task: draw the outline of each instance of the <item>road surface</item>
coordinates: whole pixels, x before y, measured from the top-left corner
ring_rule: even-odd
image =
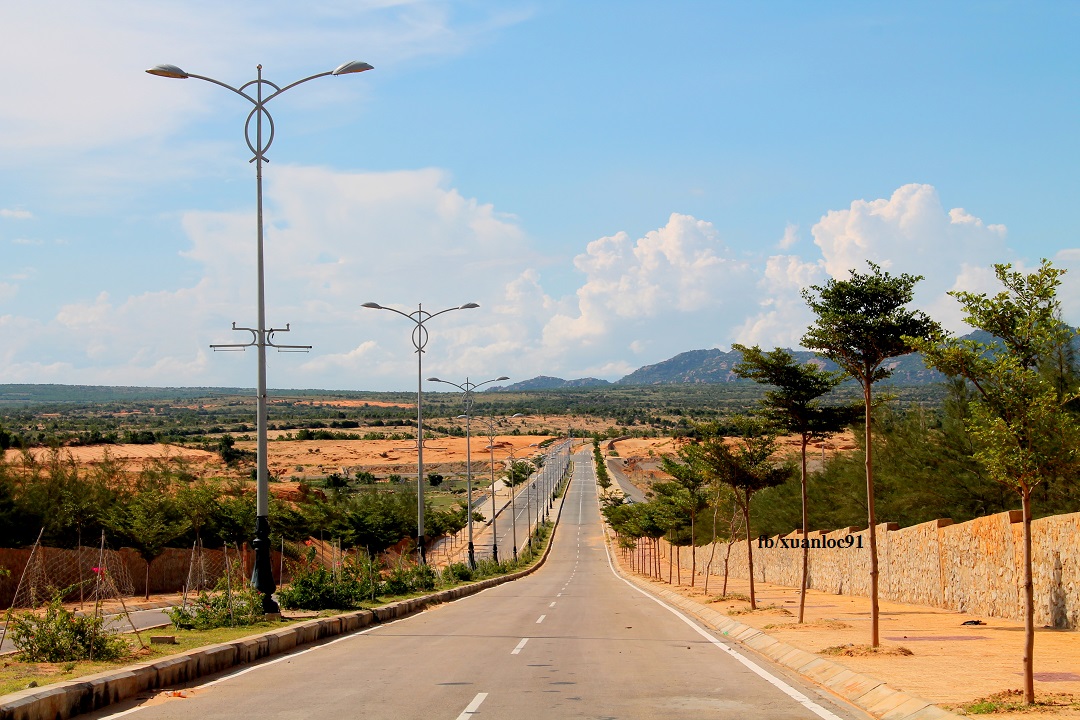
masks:
[[[132,717],[136,720],[201,720],[326,718],[483,720],[488,719],[539,720],[562,718],[701,720],[706,718],[855,720],[869,717],[828,700],[820,691],[800,685],[781,670],[745,650],[734,647],[615,575],[605,547],[590,456],[575,455],[575,469],[550,558],[536,573],[429,611],[203,681],[182,698],[173,696],[141,707],[119,705],[85,718]]]

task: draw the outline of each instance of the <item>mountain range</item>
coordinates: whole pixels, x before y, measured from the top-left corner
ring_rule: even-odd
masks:
[[[547,376],[542,376],[509,385],[494,387],[491,391],[524,391],[616,385],[654,385],[692,383],[750,383],[754,381],[738,378],[732,368],[742,360],[741,352],[716,349],[701,349],[680,353],[671,358],[658,363],[644,366],[613,382],[590,377],[570,380]],[[884,365],[894,371],[888,382],[899,385],[927,385],[943,381],[944,375],[925,366],[920,354],[912,353],[891,360]],[[835,364],[809,351],[789,350],[799,363],[813,363],[827,370],[837,370]]]

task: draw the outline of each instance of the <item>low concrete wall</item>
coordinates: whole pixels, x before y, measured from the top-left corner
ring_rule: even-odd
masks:
[[[1010,511],[954,525],[950,520],[937,520],[901,529],[886,523],[878,527],[880,598],[900,602],[946,608],[978,615],[1023,620],[1023,529],[1019,511]],[[1065,629],[1080,628],[1080,512],[1037,519],[1032,523],[1035,624]],[[840,546],[812,548],[809,553],[808,587],[838,594],[868,595],[870,578],[867,530],[844,529],[831,532],[810,532],[809,541]],[[752,539],[756,580],[799,587],[801,570],[800,534],[771,537],[772,548],[758,547],[758,539]],[[734,544],[730,558],[730,574],[734,577],[747,578],[747,556],[745,541]],[[722,575],[726,545],[718,543],[711,574]],[[676,548],[682,569],[690,568],[690,547]],[[710,547],[697,548],[699,573],[709,558]],[[666,570],[667,543],[662,543]]]

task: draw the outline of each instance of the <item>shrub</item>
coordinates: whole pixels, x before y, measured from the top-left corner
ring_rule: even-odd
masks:
[[[365,558],[355,559],[347,558],[336,573],[314,562],[314,548],[310,548],[305,562],[293,567],[293,579],[289,586],[278,591],[279,602],[286,608],[314,610],[329,609],[348,609],[356,607],[368,599],[374,600],[383,590],[379,577],[380,568],[376,560]]]
[[[391,571],[384,584],[384,590],[387,595],[404,595],[409,593],[412,589],[410,579],[411,573],[409,569],[404,567],[398,567]]]
[[[463,582],[472,580],[474,577],[474,570],[466,563],[460,562],[450,564],[444,569],[442,574],[444,582],[450,583],[455,582]]]
[[[104,618],[76,615],[62,607],[61,596],[57,595],[49,603],[43,616],[30,612],[22,613],[11,618],[10,634],[20,660],[28,662],[66,662],[90,659],[99,660],[115,660],[130,654],[130,648],[123,638],[107,634],[103,628]]]
[[[251,625],[263,621],[262,595],[250,585],[244,584],[240,588],[229,590],[226,584],[226,580],[222,577],[212,593],[202,592],[188,606],[171,608],[166,612],[174,626],[179,629],[193,629],[202,630],[223,627],[238,627]]]
[[[438,578],[435,570],[429,565],[416,565],[412,570],[410,580],[413,590],[418,591],[434,591]]]

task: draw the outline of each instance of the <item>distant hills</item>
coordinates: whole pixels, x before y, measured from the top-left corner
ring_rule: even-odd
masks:
[[[531,379],[505,386],[499,386],[491,390],[512,392],[590,387],[597,386],[609,386],[613,384],[609,381],[590,377],[571,380],[548,376],[538,376]]]
[[[741,379],[733,373],[733,367],[741,361],[741,352],[716,349],[701,349],[680,353],[667,360],[640,368],[612,383],[594,378],[570,380],[546,376],[542,376],[510,385],[494,387],[491,391],[525,391],[615,385],[656,385],[694,383],[749,383],[754,381]],[[921,354],[913,353],[894,359],[886,364],[894,372],[886,382],[898,385],[929,385],[944,381],[945,375],[925,367]],[[837,365],[808,351],[789,350],[800,363],[813,363],[824,369],[837,370]],[[965,337],[982,340],[974,334]]]
[[[736,383],[754,382],[737,377],[732,368],[742,360],[741,352],[715,349],[686,351],[657,364],[644,366],[615,382],[620,385],[649,385],[687,383]],[[921,354],[913,353],[892,360],[885,365],[894,371],[888,382],[903,385],[925,385],[943,381],[945,375],[925,367]],[[824,369],[837,370],[837,365],[808,351],[789,350],[799,363],[813,363]]]

